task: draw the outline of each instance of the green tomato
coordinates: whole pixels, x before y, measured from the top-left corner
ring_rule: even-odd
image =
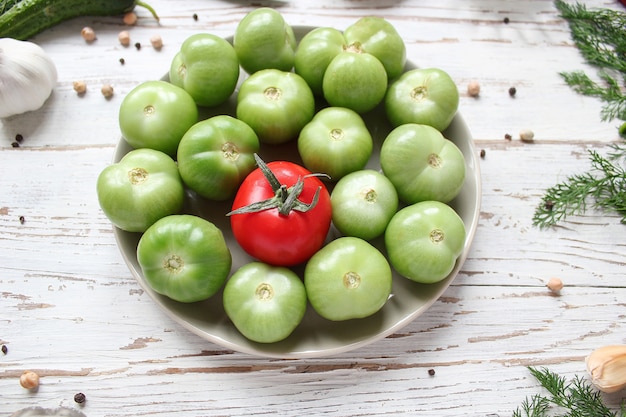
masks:
[[[425,201],[408,206],[400,210],[391,220],[385,233],[385,244],[389,260],[394,269],[403,276],[419,283],[433,283],[441,281],[448,276],[453,269],[457,259],[462,252],[466,235],[464,223],[457,213],[449,206],[443,203],[435,201]]]
[[[325,71],[332,59],[344,50],[345,43],[345,39],[342,32],[334,28],[326,27],[320,27],[314,29],[303,36],[298,45],[295,54],[294,71],[303,77],[309,85],[316,96],[322,97],[323,93],[322,84]]]
[[[406,48],[404,42],[394,27],[383,18],[371,16],[362,18],[346,28],[344,32],[328,27],[323,27],[314,29],[303,36],[296,50],[294,67],[296,73],[300,74],[309,84],[315,95],[323,96],[323,80],[325,72],[333,59],[345,51],[356,53],[367,53],[377,58],[384,67],[388,81],[397,77],[404,71],[406,59]]]
[[[226,313],[236,327],[246,338],[259,343],[271,343],[283,340],[289,336],[301,322],[306,311],[307,299],[305,288],[300,278],[289,268],[273,266],[259,262],[251,262],[238,269],[227,282],[223,294],[223,304]]]
[[[464,184],[466,169],[464,157],[461,151],[454,143],[447,139],[436,129],[428,125],[406,124],[393,129],[383,142],[380,153],[380,162],[383,172],[395,186],[401,200],[409,204],[429,200],[435,200],[447,203],[457,196]]]
[[[403,40],[393,25],[383,18],[372,16],[367,16],[360,19],[345,29],[344,34],[345,39],[348,45],[355,46],[379,59],[384,66],[390,80],[399,76],[404,70],[406,59],[406,47]]]
[[[119,116],[119,124],[123,138],[134,148],[149,148],[161,151],[172,157],[176,155],[178,145],[183,135],[198,119],[198,110],[195,102],[191,95],[181,88],[164,81],[148,81],[138,85],[127,94],[120,105]]]
[[[170,82],[186,90],[194,99],[197,104],[203,106],[215,106],[227,100],[235,90],[238,81],[240,69],[237,55],[232,45],[224,39],[212,34],[204,33],[200,33],[189,36],[183,43],[179,51],[172,60],[169,72]]]
[[[181,140],[177,156],[179,172],[185,184],[191,189],[203,197],[214,200],[225,200],[233,196],[243,180],[256,166],[254,155],[259,151],[259,142],[256,134],[247,124],[242,121],[227,115],[218,115],[197,123],[188,130]]]
[[[296,138],[301,130],[313,117],[315,113],[315,98],[310,88],[302,77],[292,72],[287,72],[274,69],[266,69],[254,73],[242,83],[237,98],[236,117],[250,126],[256,133],[261,143],[274,144],[280,144]]]
[[[293,67],[295,58],[295,52],[297,45],[295,35],[291,26],[285,22],[284,18],[277,10],[267,7],[261,7],[247,14],[239,23],[235,31],[233,43],[242,68],[250,74],[265,69],[276,69],[289,72]]]
[[[330,242],[316,253],[305,265],[304,282],[309,301],[317,313],[328,320],[337,321],[368,317],[380,310],[386,302],[391,292],[392,284],[392,273],[390,265],[384,255],[376,248],[364,240],[353,237],[341,237]]]
[[[322,87],[324,98],[332,106],[349,108],[359,113],[364,113],[373,109],[384,99],[387,87],[387,74],[383,65],[377,58],[370,54],[346,51],[335,56],[328,66],[324,74]]]
[[[114,225],[123,230],[131,232],[143,232],[155,222],[163,217],[180,212],[183,208],[184,196],[184,187],[174,160],[162,152],[150,149],[137,149],[129,152],[120,161],[105,168],[99,175],[97,181],[97,193],[100,206],[105,214]]]
[[[302,129],[298,138],[298,150],[304,164],[310,171],[329,175],[334,182],[347,174],[364,168],[372,154],[373,146],[373,139],[367,127],[359,114],[350,109],[338,107],[329,107],[320,110],[308,124]]]
[[[409,123],[425,124],[432,126],[438,130],[443,131],[449,126],[457,111],[459,104],[459,93],[456,85],[448,73],[436,68],[430,68],[424,69],[420,68],[407,71],[390,85],[384,101],[387,115],[393,126]]]
[[[398,198],[396,190],[387,177],[377,171],[371,170],[360,170],[347,175],[338,181],[331,194],[332,220],[336,228],[344,235],[357,237],[367,240],[373,239],[383,234],[389,222],[398,209]]]
[[[162,218],[147,229],[140,239],[137,248],[137,258],[145,280],[154,291],[179,302],[188,303],[205,300],[217,293],[223,286],[230,272],[232,261],[231,254],[221,231],[212,223],[194,215],[173,215]]]

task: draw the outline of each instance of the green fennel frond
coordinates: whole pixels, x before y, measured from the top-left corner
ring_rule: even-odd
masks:
[[[513,417],[547,417],[551,415],[562,417],[626,417],[624,403],[621,404],[619,413],[613,411],[604,404],[601,393],[592,386],[582,377],[575,376],[573,380],[569,381],[546,368],[538,368],[528,367],[530,372],[547,392],[547,394],[536,394],[525,399],[522,403],[513,413]]]

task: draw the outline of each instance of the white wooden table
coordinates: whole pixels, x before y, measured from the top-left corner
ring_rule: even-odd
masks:
[[[553,229],[541,230],[532,225],[532,215],[546,187],[589,168],[587,148],[606,152],[609,144],[619,141],[615,123],[600,122],[601,102],[576,94],[559,78],[558,71],[582,69],[594,74],[573,45],[567,24],[559,17],[551,1],[485,0],[318,0],[245,2],[209,0],[150,0],[161,17],[160,26],[141,8],[138,24],[130,29],[132,42],[142,42],[141,50],[119,46],[116,35],[124,28],[120,17],[78,18],[44,32],[34,38],[54,59],[60,76],[53,95],[42,110],[0,122],[0,342],[9,350],[0,356],[0,416],[30,406],[78,408],[90,417],[159,416],[343,415],[506,416],[539,388],[526,366],[545,366],[567,377],[585,374],[584,357],[604,344],[626,343],[626,229],[613,214],[591,212],[572,218]],[[396,334],[354,351],[329,358],[298,360],[263,359],[223,349],[182,328],[160,310],[130,274],[114,241],[111,225],[98,207],[94,179],[110,161],[120,136],[116,113],[125,94],[141,81],[161,78],[184,38],[203,30],[227,37],[233,33],[239,20],[257,5],[277,6],[290,24],[345,27],[361,16],[375,14],[391,21],[406,41],[409,58],[419,65],[444,68],[457,83],[461,94],[460,109],[484,157],[480,159],[483,190],[481,218],[471,252],[461,272],[443,296],[424,314]],[[42,376],[40,389],[34,393],[20,387],[19,375],[28,368]],[[566,286],[558,296],[544,286],[550,277],[560,277]],[[87,45],[79,35],[82,27],[90,25],[99,39]],[[473,79],[481,84],[480,98],[468,97],[465,87]],[[535,143],[521,143],[517,133],[527,127],[535,132]],[[589,7],[622,8],[615,0],[586,1]],[[71,89],[74,80],[86,80],[88,93],[81,98]],[[100,93],[100,86],[109,83],[115,87],[115,97],[107,101]],[[148,42],[154,33],[162,36],[165,46],[158,52]],[[81,408],[72,400],[76,392],[83,392],[88,400]],[[618,405],[625,392],[606,397],[609,404]],[[24,136],[20,148],[11,147],[17,133]],[[512,85],[518,90],[514,99],[507,92]]]

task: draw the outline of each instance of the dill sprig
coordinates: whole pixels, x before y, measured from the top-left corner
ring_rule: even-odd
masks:
[[[599,77],[604,84],[596,83],[582,71],[561,72],[560,74],[568,85],[581,94],[597,97],[606,103],[600,115],[603,121],[610,121],[614,119],[626,120],[626,96],[622,90],[626,85],[626,13],[620,11],[608,9],[600,9],[588,10],[585,5],[578,3],[571,5],[561,0],[556,0],[555,5],[563,18],[567,20],[570,28],[572,38],[582,55],[588,63],[599,68]]]
[[[565,417],[626,417],[625,403],[621,405],[620,411],[612,411],[604,404],[600,391],[597,390],[582,377],[575,376],[573,380],[569,381],[544,367],[540,368],[528,367],[530,372],[547,392],[547,394],[537,394],[526,398],[514,412],[512,417],[548,417],[550,412],[559,413],[554,415]]]
[[[581,70],[559,73],[568,85],[580,94],[596,97],[605,102],[600,115],[603,122],[615,119],[626,121],[626,43],[626,13],[609,9],[599,9],[589,10],[581,3],[569,4],[561,0],[555,0],[555,4],[561,15],[568,22],[573,40],[587,62],[599,68],[598,75],[602,82],[596,82]],[[612,150],[606,157],[593,150],[589,151],[591,166],[590,171],[570,176],[564,181],[547,189],[533,216],[533,225],[541,227],[553,226],[570,215],[581,215],[590,207],[602,210],[613,210],[622,216],[621,222],[626,224],[626,172],[624,168],[626,160],[626,146],[622,143],[610,145]],[[620,136],[626,138],[626,122],[619,129]]]
[[[568,216],[582,214],[590,207],[602,210],[614,210],[622,216],[621,223],[626,224],[626,172],[624,165],[626,158],[626,144],[613,144],[607,156],[603,156],[594,150],[589,150],[592,169],[583,173],[570,176],[564,181],[547,189],[539,205],[536,209],[533,218],[533,224],[540,227],[552,226],[563,220]]]

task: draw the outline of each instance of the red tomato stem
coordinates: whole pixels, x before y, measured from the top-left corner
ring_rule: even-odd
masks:
[[[314,208],[317,204],[322,187],[318,187],[313,197],[312,201],[308,204],[303,202],[298,199],[304,188],[304,179],[300,176],[294,186],[288,188],[285,184],[281,184],[274,174],[264,161],[255,153],[254,156],[258,166],[269,183],[275,195],[268,199],[256,202],[232,211],[226,214],[228,216],[239,214],[253,213],[270,209],[277,208],[280,214],[286,216],[292,211],[306,212]],[[317,174],[312,174],[309,176],[317,176]]]

